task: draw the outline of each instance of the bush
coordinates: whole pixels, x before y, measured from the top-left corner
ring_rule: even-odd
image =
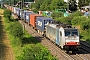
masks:
[[[62,12],[53,12],[51,15],[53,19],[54,17],[55,21],[57,17],[58,18],[64,16]]]
[[[88,19],[84,16],[76,16],[71,20],[73,21],[71,21],[73,25],[75,25],[79,24],[80,26],[81,21],[86,21]]]
[[[10,21],[11,15],[11,11],[7,9],[6,8],[3,14],[4,14],[4,17],[7,17]]]
[[[66,17],[65,18],[64,22],[67,24],[73,24],[71,23],[74,17],[82,16],[82,13],[78,11],[75,12]]]
[[[24,46],[22,49],[22,53],[20,57],[19,55],[17,58],[17,60],[56,60],[50,53],[46,48],[41,47],[37,45],[26,45],[28,46]]]
[[[83,16],[82,12],[81,12],[77,10],[77,11],[71,14],[73,16]]]
[[[81,25],[80,24],[82,31],[83,30],[85,30],[90,28],[90,21],[87,17],[86,20],[81,21],[81,24],[80,22]]]
[[[23,29],[20,23],[18,22],[14,22],[16,23],[11,24],[10,28],[9,26],[10,32],[12,35],[21,39],[23,38]]]
[[[61,22],[67,24],[71,24],[72,17],[68,16],[69,17],[62,17],[56,18],[56,21]]]

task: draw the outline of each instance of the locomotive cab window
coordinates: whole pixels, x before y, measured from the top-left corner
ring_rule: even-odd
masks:
[[[65,30],[65,36],[74,36],[74,35],[78,36],[78,31],[76,30]]]
[[[72,36],[76,35],[77,36],[78,36],[78,32],[76,31],[72,31]]]
[[[71,35],[70,31],[65,31],[65,36],[70,36]]]

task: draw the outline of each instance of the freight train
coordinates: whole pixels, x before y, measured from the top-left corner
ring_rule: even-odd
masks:
[[[27,23],[29,23],[27,24],[31,26],[29,27],[33,27],[38,33],[43,35],[44,36],[45,36],[50,39],[50,41],[54,42],[54,43],[63,49],[67,50],[68,51],[74,51],[79,49],[80,43],[79,30],[77,28],[73,28],[67,25],[63,24],[59,23],[61,24],[57,24],[53,22],[55,21],[51,18],[44,17],[31,11],[24,10],[16,7],[8,6],[4,6],[8,8],[7,9],[11,10],[13,14]]]

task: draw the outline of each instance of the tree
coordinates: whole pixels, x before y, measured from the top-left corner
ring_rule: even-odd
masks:
[[[34,0],[23,0],[26,2],[34,2]]]
[[[39,10],[39,9],[42,4],[43,0],[36,0],[36,3],[33,3],[32,8],[32,9],[36,9]]]
[[[58,8],[58,9],[62,8],[66,8],[65,2],[62,0],[36,0],[36,1],[33,5],[32,3],[32,8],[39,10],[47,10],[52,11]]]
[[[51,10],[60,9],[61,8],[65,8],[65,2],[62,0],[52,0],[51,4],[50,5]]]
[[[50,10],[50,8],[51,0],[43,0],[41,7],[40,5],[40,10]]]
[[[89,5],[90,1],[90,0],[79,0],[79,7],[85,6]]]
[[[77,9],[76,0],[70,0],[69,3],[69,10],[74,11],[78,10]]]

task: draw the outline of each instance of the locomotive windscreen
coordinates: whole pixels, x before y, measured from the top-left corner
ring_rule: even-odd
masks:
[[[78,36],[78,30],[76,29],[65,29],[65,36],[74,36],[74,35]]]

